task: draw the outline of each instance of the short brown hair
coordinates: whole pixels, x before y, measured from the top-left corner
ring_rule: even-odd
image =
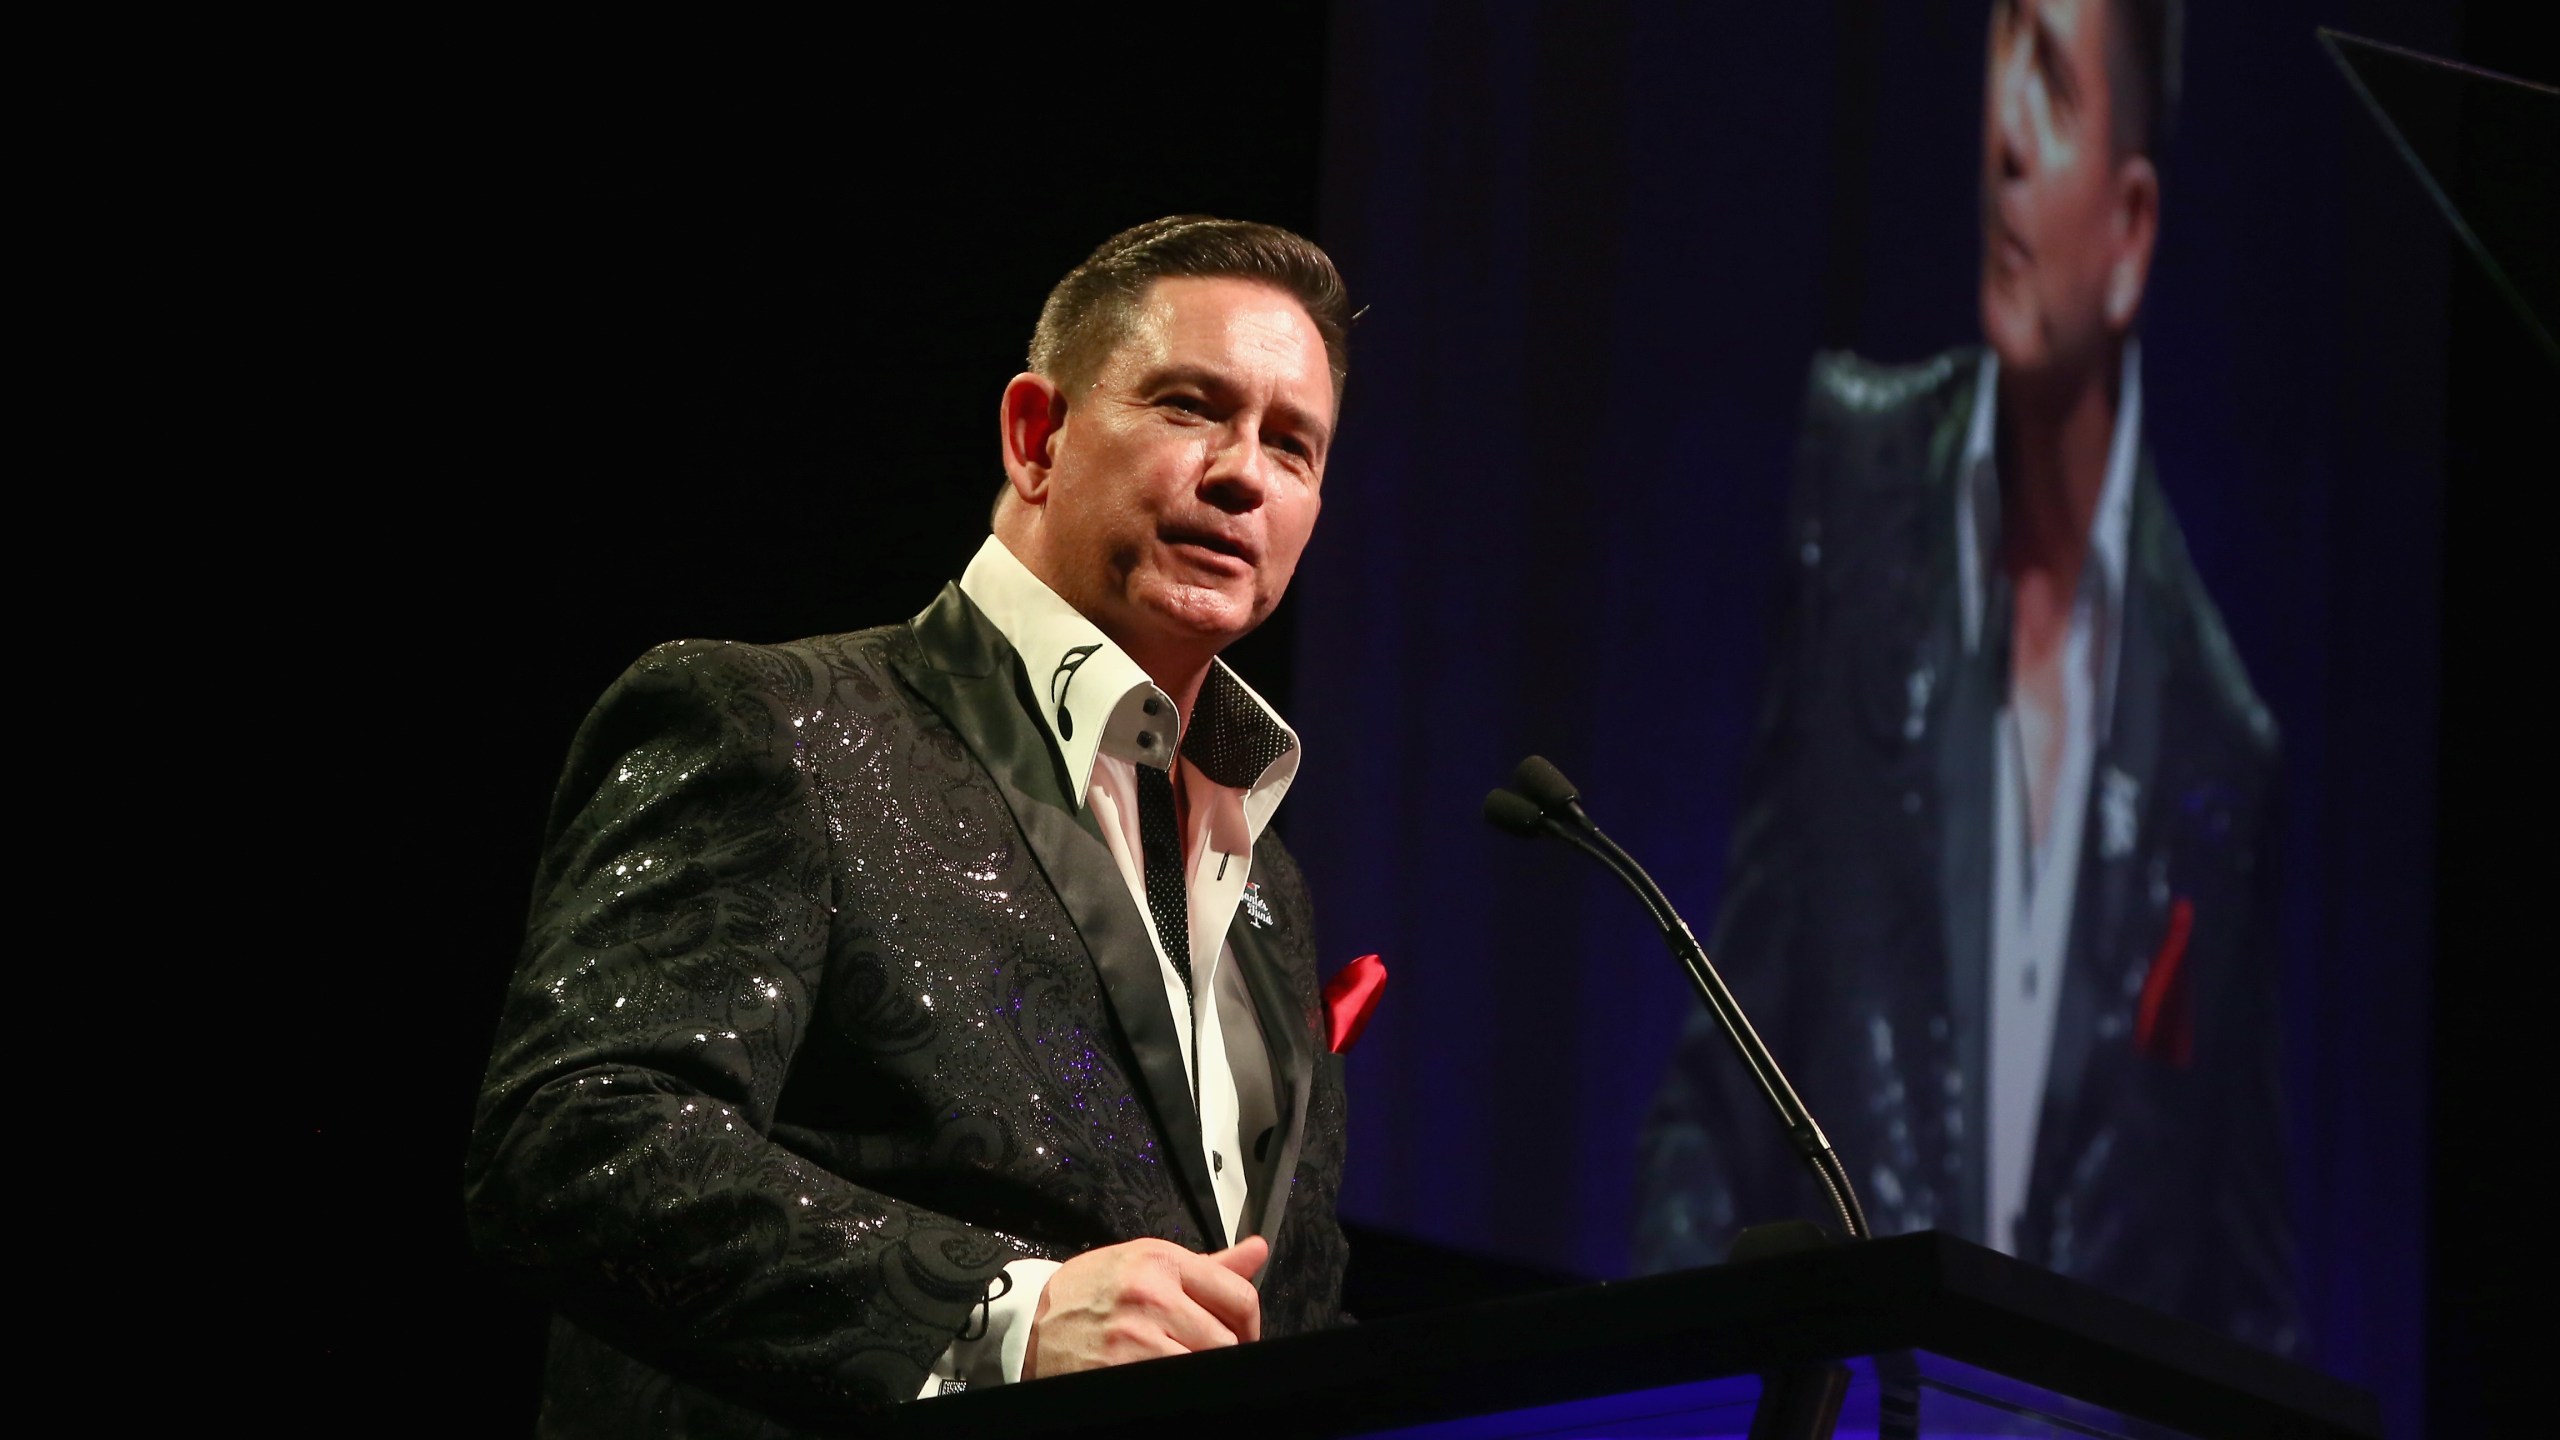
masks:
[[[2106,47],[2112,103],[2112,143],[2118,155],[2143,154],[2152,161],[2155,171],[2165,167],[2165,150],[2173,128],[2180,99],[2184,18],[2182,0],[2112,0]]]
[[[1324,341],[1338,405],[1348,370],[1349,301],[1338,271],[1321,247],[1293,232],[1276,226],[1197,215],[1176,215],[1144,223],[1111,236],[1049,292],[1027,352],[1029,368],[1072,392],[1090,383],[1106,358],[1125,339],[1140,301],[1155,281],[1170,277],[1235,278],[1264,282],[1292,296],[1303,307]]]

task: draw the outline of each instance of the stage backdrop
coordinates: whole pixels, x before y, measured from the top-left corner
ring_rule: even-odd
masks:
[[[1639,1126],[1692,1000],[1634,903],[1578,856],[1489,832],[1476,806],[1524,752],[1554,757],[1703,932],[1714,913],[1782,556],[1781,511],[1808,360],[1824,346],[1905,362],[1977,339],[1975,182],[1981,139],[1985,5],[1841,0],[1793,6],[1338,6],[1332,48],[1322,235],[1366,306],[1323,528],[1302,572],[1292,715],[1312,752],[1284,825],[1311,878],[1330,960],[1383,951],[1395,978],[1350,1068],[1355,1102],[1347,1214],[1443,1242],[1603,1277],[1626,1272]],[[2166,156],[2165,224],[2145,308],[2143,376],[2148,439],[2205,581],[2286,740],[2283,947],[2290,1166],[2314,1360],[2383,1394],[2398,1434],[2420,1415],[2425,1100],[2446,246],[2437,221],[2313,41],[2320,22],[2447,54],[2458,38],[2442,6],[2286,3],[2189,7],[2183,117]]]

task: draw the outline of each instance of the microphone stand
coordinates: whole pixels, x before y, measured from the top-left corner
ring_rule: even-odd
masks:
[[[1522,835],[1544,834],[1560,839],[1598,860],[1631,889],[1645,906],[1699,998],[1721,1026],[1789,1136],[1790,1142],[1815,1176],[1851,1239],[1865,1240],[1871,1234],[1859,1200],[1842,1162],[1683,919],[1648,873],[1589,818],[1578,802],[1578,793],[1551,764],[1534,755],[1522,763],[1514,779],[1524,793],[1498,789],[1488,796],[1483,813],[1497,827]]]

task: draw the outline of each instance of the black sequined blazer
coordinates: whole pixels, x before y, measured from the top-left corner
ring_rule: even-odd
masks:
[[[555,800],[523,957],[509,990],[468,1153],[465,1200],[477,1246],[525,1274],[556,1307],[540,1429],[554,1435],[766,1434],[860,1427],[863,1415],[912,1396],[1006,1262],[1153,1236],[1205,1251],[1225,1244],[1159,966],[1134,901],[1039,722],[1023,665],[955,585],[911,623],[775,646],[683,641],[648,653],[614,685],[580,729]],[[1333,1213],[1344,1144],[1340,1061],[1324,1045],[1309,905],[1298,868],[1269,832],[1252,860],[1272,924],[1240,914],[1229,940],[1257,1001],[1283,1115],[1259,1228],[1275,1246],[1261,1283],[1266,1335],[1335,1324],[1346,1249]]]

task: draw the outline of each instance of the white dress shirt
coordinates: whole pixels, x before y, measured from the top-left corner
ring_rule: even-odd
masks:
[[[1154,944],[1170,1009],[1191,1023],[1176,1027],[1202,1128],[1202,1142],[1224,1230],[1238,1240],[1246,1216],[1261,1213],[1251,1158],[1279,1117],[1272,1070],[1248,989],[1224,939],[1251,880],[1252,848],[1292,783],[1301,757],[1296,737],[1260,697],[1216,660],[1211,663],[1286,738],[1286,746],[1245,789],[1219,785],[1188,762],[1177,770],[1189,806],[1184,852],[1190,934],[1182,937],[1196,985],[1183,984],[1146,897],[1137,801],[1137,767],[1168,768],[1185,738],[1172,699],[1090,621],[1059,597],[991,535],[963,574],[960,588],[1015,649],[1045,702],[1041,720],[1081,805],[1090,810]],[[986,1332],[954,1343],[927,1377],[923,1397],[954,1387],[1018,1382],[1038,1297],[1059,1262],[1020,1259],[1005,1267],[1012,1288],[988,1304]]]
[[[1985,1234],[1992,1247],[2012,1253],[2025,1207],[2068,947],[2095,758],[2108,733],[2114,705],[2133,482],[2139,444],[2141,397],[2137,346],[2126,347],[2115,426],[2085,563],[2076,589],[2062,659],[2063,711],[2057,716],[2026,700],[2013,665],[2007,701],[1992,720],[1995,782],[1987,1095],[1989,1131]],[[1987,589],[1999,554],[2000,490],[1996,469],[1997,358],[1985,352],[1957,485],[1959,568],[1967,650],[1979,651]],[[2062,727],[2060,760],[2049,797],[2031,758],[2047,749],[2055,724]],[[2048,817],[2040,837],[2030,817],[2040,808]],[[2129,781],[2111,774],[2106,781],[2119,788]]]

